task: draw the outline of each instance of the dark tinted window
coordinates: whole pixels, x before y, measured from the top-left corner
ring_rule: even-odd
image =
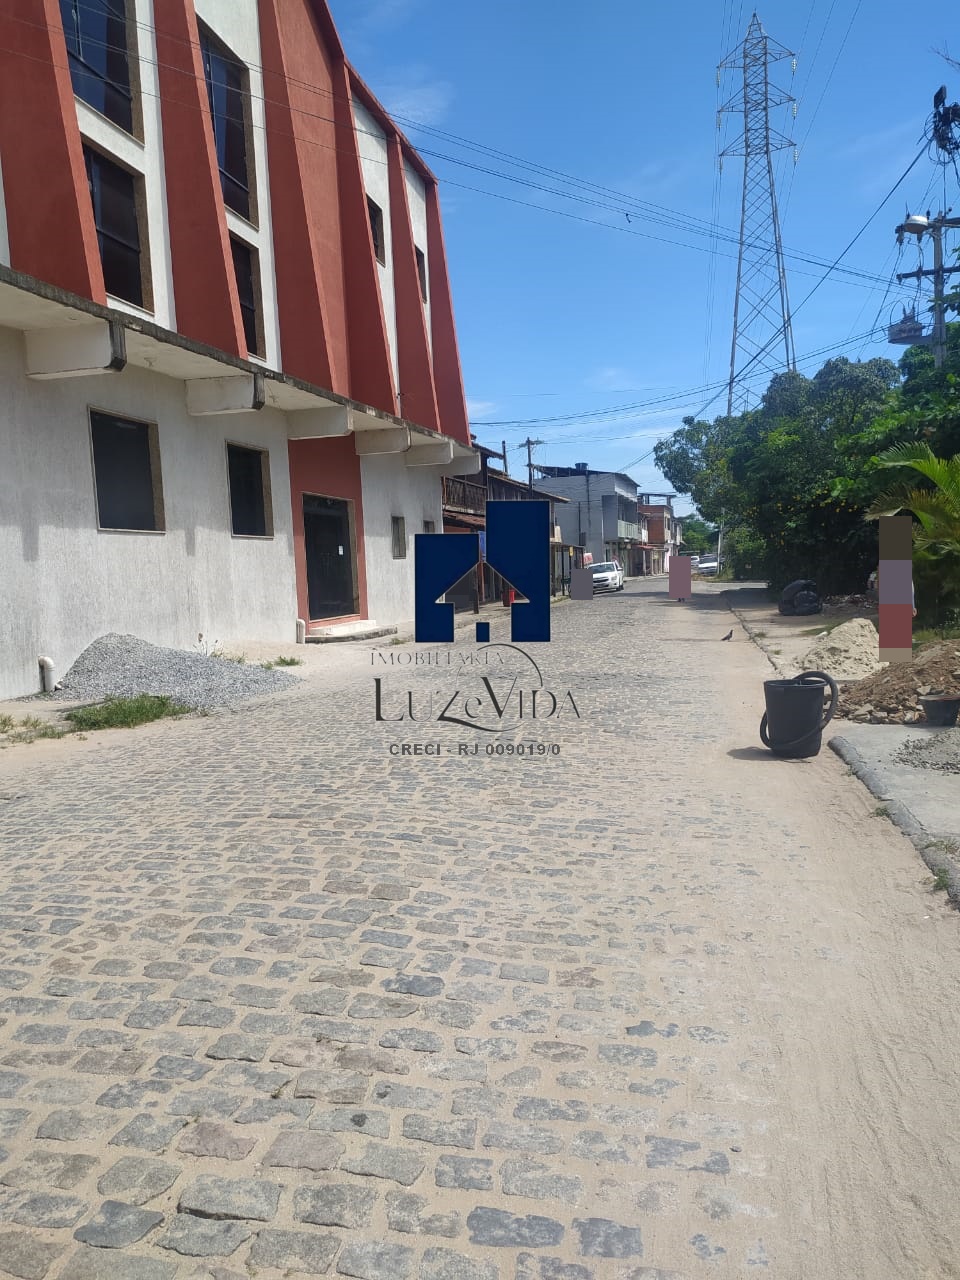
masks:
[[[226,205],[245,218],[250,218],[250,194],[247,161],[246,111],[247,75],[245,67],[205,31],[201,30],[201,50],[212,118],[218,163],[224,200]]]
[[[416,262],[422,298],[426,304],[428,298],[427,283],[426,262],[424,254],[419,248],[415,248]]]
[[[144,302],[139,225],[136,196],[136,179],[128,172],[85,146],[84,154],[107,293],[140,306]]]
[[[405,520],[403,517],[391,516],[392,550],[393,558],[406,558],[407,553],[405,527]]]
[[[265,536],[272,533],[268,519],[264,480],[265,453],[259,450],[233,445],[227,445],[231,510],[232,530],[235,535],[248,536]]]
[[[60,0],[61,19],[66,40],[72,83],[75,94],[103,115],[131,133],[133,124],[125,0]]]
[[[385,264],[386,260],[384,224],[383,212],[380,206],[368,196],[367,198],[368,211],[370,220],[373,243],[376,258],[381,264]]]
[[[163,529],[162,503],[159,470],[155,462],[156,447],[155,428],[149,424],[118,418],[98,412],[91,412],[91,426],[99,528],[152,531]]]
[[[258,274],[256,250],[231,236],[231,245],[244,330],[248,353],[262,354],[260,338]]]

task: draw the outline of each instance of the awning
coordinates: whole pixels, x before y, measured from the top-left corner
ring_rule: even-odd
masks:
[[[445,525],[450,524],[455,524],[470,529],[485,530],[485,517],[464,513],[443,511],[443,521]]]

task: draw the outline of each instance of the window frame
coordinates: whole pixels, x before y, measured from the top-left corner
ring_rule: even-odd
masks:
[[[242,319],[252,311],[255,346],[251,347],[249,341],[250,335],[244,322],[244,335],[247,346],[247,354],[260,359],[265,359],[265,330],[263,312],[263,299],[260,268],[260,260],[258,248],[234,233],[229,232],[230,248]],[[252,306],[245,306],[241,293],[239,276],[237,271],[236,252],[238,248],[250,255],[251,281],[253,296]]]
[[[161,535],[167,532],[163,486],[162,463],[159,441],[159,428],[157,423],[120,414],[115,410],[88,405],[87,413],[94,505],[98,533],[109,533]],[[154,528],[133,528],[102,523],[100,487],[98,480],[94,436],[95,418],[146,429],[150,472],[150,484],[153,501]]]
[[[153,295],[145,189],[145,176],[121,163],[118,159],[102,150],[86,137],[81,137],[84,164],[91,200],[101,266],[104,267],[103,237],[129,252],[136,252],[139,272],[140,298],[129,298],[111,289],[105,278],[105,290],[110,297],[144,311],[153,311]],[[137,230],[138,243],[135,247],[113,232],[103,230],[100,225],[101,217],[94,191],[91,164],[93,160],[130,178],[132,193],[132,208]]]
[[[227,438],[224,443],[228,505],[231,537],[243,540],[268,541],[275,539],[275,531],[269,449],[259,445],[255,445]],[[259,455],[260,460],[261,492],[264,526],[264,534],[237,532],[233,501],[233,488],[230,465],[231,449]]]
[[[90,0],[60,0],[59,8],[73,93],[93,111],[129,136],[142,141],[143,128],[136,13],[133,0],[104,0],[104,10],[113,9],[113,18],[122,16],[125,51],[126,84],[116,81],[106,72],[99,72],[84,56],[80,17],[80,9],[92,10]],[[79,78],[84,76],[92,78],[119,95],[129,103],[129,122],[125,116],[121,119],[105,110],[78,91],[75,67]],[[67,7],[71,11],[69,28],[65,13]],[[119,46],[106,46],[116,50]]]
[[[407,559],[407,540],[404,516],[391,515],[391,522],[392,559],[397,560]]]
[[[383,208],[368,194],[366,198],[374,252],[376,259],[380,265],[386,266],[386,237],[384,213]]]
[[[201,62],[206,90],[222,197],[226,208],[253,227],[258,227],[258,214],[256,184],[256,163],[251,105],[250,69],[219,36],[203,23],[198,21]],[[220,165],[220,140],[217,129],[217,119],[230,120],[226,114],[219,118],[214,105],[214,78],[208,61],[211,56],[239,70],[240,86],[238,90],[241,97],[245,184]],[[246,209],[237,209],[227,198],[227,183],[242,189],[246,195]],[[223,148],[226,154],[226,138]]]
[[[417,271],[420,287],[421,297],[425,306],[428,302],[428,285],[426,256],[423,250],[414,245]]]

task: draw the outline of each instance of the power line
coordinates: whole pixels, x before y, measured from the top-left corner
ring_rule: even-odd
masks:
[[[617,203],[562,190],[426,148],[419,148],[421,154],[558,197],[578,202],[619,215],[640,217],[685,233],[733,244],[739,244],[739,237],[732,231],[679,211],[657,206],[516,157],[411,121],[412,127],[454,140],[459,144],[502,158],[514,166],[559,177],[563,181],[600,194],[608,193]],[[588,218],[579,218],[585,223],[680,247],[730,257],[734,254],[722,254],[710,245],[698,245]],[[444,184],[573,219],[577,216],[566,211],[516,199],[503,194],[444,179]],[[332,117],[298,108],[295,114],[306,119],[314,119],[362,136],[380,136],[355,124],[346,125]],[[339,152],[340,148],[292,133],[253,125],[264,134],[273,134],[325,150]],[[855,268],[844,268],[842,273],[853,281],[880,282],[874,273]],[[822,259],[787,249],[787,256],[802,264],[818,267],[827,265]],[[331,92],[292,78],[288,81],[336,101],[353,102]],[[172,64],[140,57],[140,61],[158,68],[162,67],[190,77],[194,74]],[[249,99],[269,105],[286,105],[266,96],[247,93]],[[123,51],[123,46],[101,41],[95,43],[109,50]],[[255,64],[244,64],[266,75],[280,75]],[[39,63],[46,61],[15,50],[6,50]],[[161,95],[141,89],[141,95],[159,100]],[[372,157],[363,157],[365,163],[388,164]],[[136,23],[139,27],[156,33],[156,28],[144,23]],[[21,23],[40,28],[41,24],[18,18]],[[178,38],[176,42],[194,47],[193,43]],[[391,117],[403,124],[404,116]],[[189,109],[204,110],[199,106]]]
[[[837,0],[831,0],[831,5],[827,11],[827,16],[820,31],[820,37],[813,52],[813,57],[810,61],[810,73],[812,73],[819,57],[820,51],[823,47],[823,41],[837,5]],[[794,164],[787,187],[786,197],[783,201],[783,215],[786,219],[787,211],[790,207],[790,199],[794,192],[794,180],[796,176],[796,166]],[[804,136],[796,150],[797,161],[810,135],[810,127],[804,132]],[[803,105],[805,95],[800,100],[799,105]],[[819,101],[816,108],[819,110]]]
[[[625,472],[645,461],[655,454],[655,446],[636,459],[629,463],[615,469],[621,472]],[[668,438],[674,432],[669,432],[662,436],[656,443]],[[809,358],[805,357],[797,363],[805,364],[809,362]],[[853,344],[847,343],[836,345],[840,348]],[[822,352],[818,356],[823,354],[826,352]],[[859,338],[854,341],[859,341]],[[699,417],[699,414],[695,416]]]
[[[804,354],[798,361],[799,366],[807,367],[821,360],[825,355],[854,346],[863,341],[886,331],[881,327],[840,342],[829,344]],[[635,439],[642,433],[632,432],[622,436],[599,436],[592,433],[557,436],[542,442],[550,446],[607,442],[623,439]],[[678,392],[675,398],[680,403],[672,406],[662,405],[656,408],[648,408],[645,415],[639,413],[635,416],[657,416],[688,403],[692,392],[702,390],[696,387],[690,392]],[[546,419],[530,419],[524,427],[544,426]],[[509,451],[518,451],[526,447],[526,440],[510,447]],[[471,423],[477,431],[497,424]],[[766,376],[763,371],[758,371],[750,381],[756,381]],[[668,437],[673,431],[657,436],[657,442]],[[725,382],[717,385],[725,387]],[[618,470],[627,470],[626,466]]]

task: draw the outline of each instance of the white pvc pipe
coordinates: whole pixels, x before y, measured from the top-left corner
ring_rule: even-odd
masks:
[[[54,663],[49,657],[41,656],[39,659],[39,665],[42,691],[46,693],[53,692],[54,688]]]
[[[296,644],[305,644],[306,636],[306,621],[302,619],[297,619],[296,624]]]

